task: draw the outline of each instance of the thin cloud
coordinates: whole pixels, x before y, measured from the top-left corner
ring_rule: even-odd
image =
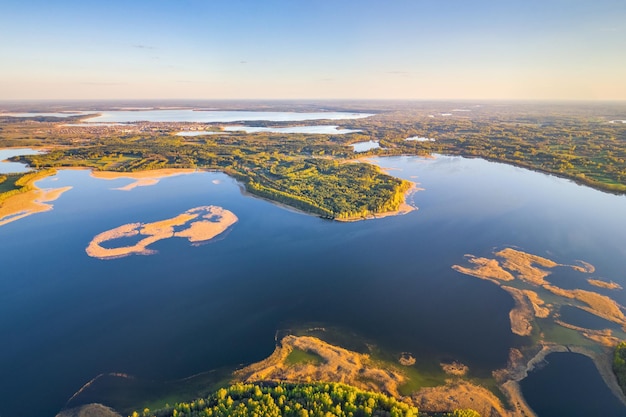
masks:
[[[79,84],[84,85],[103,86],[110,86],[127,85],[127,83],[113,82],[82,82]]]
[[[133,44],[132,46],[133,48],[142,49],[146,49],[150,50],[157,49],[156,47],[147,45],[139,44]]]
[[[395,75],[400,76],[407,77],[411,75],[411,72],[405,71],[387,71],[386,74]]]

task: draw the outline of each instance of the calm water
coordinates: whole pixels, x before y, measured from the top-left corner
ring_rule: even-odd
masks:
[[[77,111],[79,112],[47,112],[49,113],[43,112],[36,112],[14,113],[0,113],[0,116],[7,116],[19,118],[38,117],[57,117],[62,118],[90,114],[94,114],[94,112],[83,112]]]
[[[392,352],[410,352],[425,362],[453,358],[469,365],[472,375],[487,376],[492,370],[506,365],[509,348],[521,340],[510,332],[508,313],[514,302],[498,286],[460,274],[450,268],[467,254],[488,255],[495,246],[514,245],[564,263],[580,258],[597,266],[596,274],[624,285],[626,250],[626,198],[591,190],[557,178],[485,161],[442,157],[435,159],[399,157],[373,160],[394,175],[415,181],[426,189],[411,196],[419,209],[406,215],[355,223],[332,222],[286,210],[262,200],[243,196],[235,182],[221,173],[201,173],[163,179],[158,185],[126,191],[115,190],[131,180],[102,181],[90,177],[88,171],[61,171],[56,177],[40,181],[43,187],[74,186],[55,203],[55,209],[0,228],[0,340],[0,416],[53,416],[80,387],[99,373],[122,372],[147,379],[164,380],[180,378],[222,366],[236,366],[265,358],[273,351],[275,330],[298,324],[312,323],[349,329]],[[224,237],[196,247],[181,239],[162,240],[153,246],[160,253],[104,261],[88,257],[84,251],[93,235],[129,222],[150,222],[172,217],[191,208],[211,204],[233,211],[240,219]],[[576,374],[559,368],[560,379],[570,379]],[[613,294],[621,304],[626,304],[624,293]],[[554,384],[542,391],[548,396],[556,389]]]
[[[187,109],[169,109],[167,110],[110,111],[102,111],[100,116],[94,117],[87,120],[89,122],[119,122],[123,123],[143,121],[154,122],[200,122],[205,123],[222,122],[255,121],[259,120],[268,121],[296,121],[357,119],[372,116],[372,114],[364,113],[336,112],[310,112],[306,113],[286,112],[235,111],[199,111]]]
[[[276,127],[259,127],[237,126],[230,126],[224,127],[224,130],[231,132],[243,131],[247,133],[274,133],[297,134],[345,134],[359,132],[361,130],[349,129],[338,129],[338,126],[333,126],[324,125],[320,126],[306,126],[286,127],[282,128]]]
[[[380,148],[380,144],[378,142],[369,140],[371,141],[361,142],[359,142],[351,144],[352,145],[355,152],[363,152],[374,149],[379,148]]]
[[[622,417],[626,415],[626,409],[604,384],[591,359],[583,355],[572,353],[552,353],[547,358],[548,366],[530,373],[528,377],[521,382],[523,392],[538,417],[557,417],[561,416],[578,417],[600,416],[605,417]]]
[[[32,155],[39,154],[42,152],[27,148],[8,148],[6,149],[0,149],[0,174],[13,173],[21,173],[30,171],[30,168],[25,164],[17,162],[11,162],[5,160],[15,156],[28,155]]]
[[[224,132],[210,131],[183,131],[181,132],[176,133],[176,136],[191,137],[198,136],[209,135],[228,134]]]

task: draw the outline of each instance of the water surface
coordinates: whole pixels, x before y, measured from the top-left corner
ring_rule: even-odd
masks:
[[[626,415],[626,407],[615,397],[604,383],[597,371],[591,359],[583,355],[572,353],[553,353],[546,357],[547,365],[530,373],[528,377],[521,382],[522,391],[528,402],[539,417],[554,417],[558,416],[579,417],[599,416],[606,417],[622,417]]]
[[[224,174],[204,172],[162,179],[157,185],[125,191],[115,190],[133,180],[98,181],[86,171],[63,171],[38,183],[43,187],[74,186],[54,203],[55,209],[0,227],[0,339],[7,342],[0,344],[0,415],[22,417],[54,415],[81,386],[100,373],[120,372],[155,381],[181,378],[220,367],[236,367],[268,357],[274,349],[276,329],[309,324],[341,328],[364,337],[389,352],[411,352],[424,364],[437,364],[443,359],[461,361],[469,366],[471,376],[488,377],[492,370],[506,366],[509,349],[522,341],[510,331],[509,312],[514,303],[508,294],[493,284],[458,273],[450,267],[462,261],[465,253],[488,257],[495,247],[513,246],[566,264],[580,258],[595,265],[597,275],[625,286],[626,232],[626,198],[592,190],[562,179],[477,159],[397,157],[371,159],[394,175],[417,182],[424,190],[413,194],[410,202],[420,208],[406,215],[352,223],[333,222],[287,210],[266,201],[241,194],[238,184]],[[88,257],[84,250],[96,234],[131,222],[155,222],[203,205],[218,205],[236,214],[240,221],[216,240],[196,247],[183,239],[167,239],[153,244],[158,254],[103,260]],[[560,379],[542,391],[548,399],[558,387]],[[613,294],[621,304],[626,304],[624,291]]]
[[[27,172],[31,170],[26,164],[15,162],[5,161],[9,158],[17,156],[28,155],[34,155],[42,153],[41,151],[35,150],[28,148],[8,148],[4,149],[0,149],[0,174],[15,173],[22,173]]]
[[[346,134],[360,132],[360,130],[350,129],[338,129],[338,126],[333,126],[324,125],[320,126],[306,126],[284,127],[259,127],[237,126],[230,126],[224,127],[224,131],[232,132],[243,131],[247,133],[274,133],[297,134]]]
[[[371,141],[363,142],[359,142],[351,144],[353,148],[354,152],[363,152],[374,149],[379,148],[380,148],[380,144],[376,141],[369,140]]]
[[[366,113],[334,112],[309,112],[305,113],[289,112],[236,111],[211,111],[184,109],[168,109],[163,110],[113,111],[102,111],[99,116],[88,119],[87,122],[112,122],[129,123],[142,121],[151,122],[200,122],[204,123],[248,121],[255,121],[259,120],[281,122],[294,121],[327,120],[357,119],[372,116],[372,114]]]

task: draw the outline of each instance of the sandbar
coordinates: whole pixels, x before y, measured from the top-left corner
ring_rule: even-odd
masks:
[[[150,223],[129,223],[98,234],[93,238],[85,250],[89,256],[101,259],[113,259],[128,256],[133,254],[148,255],[155,254],[154,250],[148,248],[148,246],[158,241],[174,237],[187,238],[190,243],[206,242],[221,234],[239,220],[232,212],[217,206],[202,206],[191,209],[172,218]],[[109,248],[102,247],[102,243],[117,239],[138,236],[144,236],[141,240],[132,245]],[[186,227],[186,228],[175,232],[175,228]]]
[[[587,281],[589,284],[598,287],[608,289],[620,289],[621,291],[622,287],[619,284],[612,281],[609,281],[609,282],[601,280],[589,278]]]
[[[147,186],[151,186],[156,184],[163,178],[189,174],[197,172],[195,169],[179,169],[169,168],[168,169],[164,169],[145,171],[125,172],[103,171],[91,170],[91,176],[98,179],[109,180],[113,180],[121,178],[127,178],[135,181],[123,187],[115,188],[118,190],[129,191],[137,187]]]

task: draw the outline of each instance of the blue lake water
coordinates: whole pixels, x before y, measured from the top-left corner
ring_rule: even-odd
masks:
[[[376,141],[370,141],[372,140],[364,142],[359,142],[351,144],[352,147],[355,152],[363,152],[374,149],[379,148],[380,148],[380,144]]]
[[[89,122],[107,123],[112,122],[129,123],[141,121],[156,122],[196,122],[209,123],[220,122],[255,121],[259,120],[280,122],[291,121],[332,120],[357,119],[372,116],[372,114],[366,113],[334,112],[310,112],[306,113],[288,112],[237,111],[224,111],[177,109],[168,109],[166,110],[110,111],[102,111],[100,116],[95,117],[85,120]]]
[[[419,210],[404,215],[351,223],[333,222],[287,210],[263,200],[243,195],[236,182],[223,174],[206,172],[162,179],[159,184],[126,191],[114,190],[132,180],[103,181],[91,178],[88,171],[63,171],[38,183],[44,187],[74,186],[56,201],[52,210],[0,227],[0,388],[0,416],[30,417],[54,415],[81,386],[100,373],[121,372],[147,379],[172,380],[223,366],[233,367],[263,359],[273,352],[275,330],[306,323],[346,328],[393,352],[411,352],[419,359],[436,363],[443,358],[458,360],[470,366],[470,375],[485,376],[507,364],[508,350],[522,339],[511,333],[508,315],[513,303],[509,295],[493,284],[457,273],[450,266],[463,261],[464,253],[487,257],[495,247],[513,245],[564,264],[580,258],[596,266],[596,274],[624,285],[626,264],[626,197],[602,193],[562,179],[477,159],[396,157],[371,159],[393,175],[417,182],[423,189],[410,197]],[[196,247],[183,239],[162,240],[152,246],[158,254],[105,260],[88,257],[84,250],[95,235],[125,223],[159,221],[203,205],[218,205],[235,213],[240,221],[216,240]],[[621,304],[626,304],[624,292],[612,294]],[[568,369],[559,368],[562,379],[573,376]],[[545,387],[545,396],[559,387]]]
[[[61,118],[84,115],[93,114],[96,112],[86,112],[79,111],[75,112],[34,112],[12,113],[0,113],[0,116],[7,116],[19,118],[40,117],[56,117]]]
[[[350,129],[338,129],[338,126],[320,125],[322,126],[308,126],[282,127],[259,127],[237,126],[230,126],[224,127],[224,130],[230,132],[235,132],[242,131],[248,133],[274,133],[297,134],[344,134],[360,132],[360,130]]]
[[[528,377],[521,382],[523,393],[532,406],[538,417],[556,417],[560,416],[579,417],[599,416],[606,417],[622,417],[626,415],[625,407],[610,391],[604,384],[591,359],[583,355],[572,353],[554,353],[547,356],[548,365],[538,370],[531,372]]]
[[[27,148],[8,148],[4,149],[0,149],[0,174],[15,173],[21,173],[30,171],[30,168],[26,164],[15,162],[6,161],[6,159],[16,156],[27,155],[33,155],[41,153],[41,151],[31,149]]]

